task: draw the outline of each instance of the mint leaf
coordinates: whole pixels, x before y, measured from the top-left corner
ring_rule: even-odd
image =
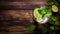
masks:
[[[57,20],[56,16],[52,15],[51,18],[54,22],[55,21]]]
[[[40,29],[44,34],[49,30],[47,28],[43,26],[43,27],[40,28]]]
[[[46,13],[45,9],[41,10],[42,9],[38,10],[39,13],[43,15],[43,14],[47,14]]]
[[[29,25],[29,30],[30,32],[34,31],[36,26],[35,25],[31,25],[30,27]]]
[[[48,5],[53,5],[55,3],[51,0],[49,0],[48,3]]]
[[[58,26],[60,25],[60,22],[59,21],[55,21],[55,25]]]
[[[52,30],[55,30],[55,27],[54,26],[50,26],[51,31]]]

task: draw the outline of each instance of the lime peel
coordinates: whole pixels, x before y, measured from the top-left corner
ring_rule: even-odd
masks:
[[[39,14],[38,10],[41,8],[35,8],[34,11],[34,17],[35,17],[37,22],[40,23],[42,20],[42,16],[43,15]]]
[[[54,12],[58,12],[58,7],[56,5],[52,5],[52,11]]]

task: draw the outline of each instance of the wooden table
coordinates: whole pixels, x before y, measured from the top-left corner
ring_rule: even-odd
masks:
[[[40,7],[41,3],[42,5],[47,4],[46,1],[47,0],[0,0],[0,34],[25,34],[29,33],[28,28],[30,25],[34,24],[33,17],[33,9],[37,7]]]

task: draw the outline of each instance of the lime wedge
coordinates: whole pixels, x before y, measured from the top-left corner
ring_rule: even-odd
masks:
[[[40,14],[38,12],[39,8],[35,8],[34,10],[34,14],[33,12],[35,18]]]
[[[52,5],[52,11],[54,12],[58,12],[58,7],[56,5]]]
[[[38,13],[39,8],[35,8],[34,10],[34,14],[33,12],[35,19],[36,17],[36,21],[39,23],[42,19],[42,15],[40,13],[39,15],[39,11]]]
[[[43,18],[38,18],[35,20],[39,23],[41,23],[42,19]]]

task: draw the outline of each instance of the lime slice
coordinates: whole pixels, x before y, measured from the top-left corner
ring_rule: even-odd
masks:
[[[41,13],[40,15],[38,11],[39,9],[40,8],[35,8],[34,10],[34,14],[33,12],[35,19],[36,17],[36,21],[39,23],[41,21],[42,17]]]
[[[54,12],[58,12],[58,7],[56,5],[52,5],[52,11]]]
[[[38,16],[36,19],[36,20],[39,24],[42,20],[42,16]]]
[[[34,10],[34,14],[33,12],[35,18],[40,14],[38,12],[39,8],[35,8]]]

